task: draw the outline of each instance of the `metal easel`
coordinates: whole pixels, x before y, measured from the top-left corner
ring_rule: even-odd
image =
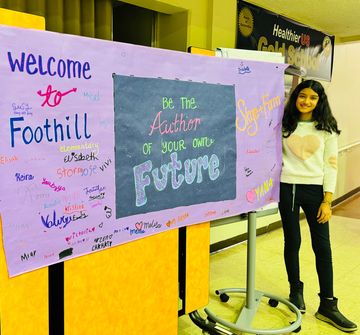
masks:
[[[193,312],[190,316],[193,322],[203,329],[206,332],[213,335],[222,334],[230,334],[228,335],[239,334],[242,332],[261,335],[282,334],[292,332],[299,332],[302,318],[300,311],[291,303],[285,299],[266,292],[255,290],[255,283],[256,243],[256,222],[257,212],[251,212],[247,214],[248,237],[247,252],[247,279],[246,288],[228,288],[216,290],[216,294],[220,296],[220,300],[224,302],[228,301],[229,297],[226,293],[246,293],[246,298],[245,303],[240,311],[236,321],[232,322],[222,319],[217,316],[206,307],[204,312],[208,315],[208,320],[203,320],[197,311]],[[261,302],[262,297],[266,297],[270,298],[269,303],[271,307],[276,307],[279,301],[288,306],[296,315],[296,320],[286,327],[275,329],[258,329],[252,327],[252,322],[256,314],[258,307]]]

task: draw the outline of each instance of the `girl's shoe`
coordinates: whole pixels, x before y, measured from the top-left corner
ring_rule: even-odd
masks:
[[[290,284],[290,290],[289,301],[298,308],[301,313],[304,314],[306,310],[306,308],[303,296],[303,282],[299,281],[301,282],[294,284]]]
[[[339,311],[337,305],[338,299],[334,297],[331,299],[325,298],[321,298],[320,305],[318,310],[315,315],[317,319],[324,321],[345,332],[352,332],[357,330],[357,325],[348,319]]]

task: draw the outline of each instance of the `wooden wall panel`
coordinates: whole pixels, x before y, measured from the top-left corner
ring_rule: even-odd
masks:
[[[193,225],[186,228],[186,260],[185,291],[185,313],[187,314],[203,307],[207,305],[209,300],[209,283],[210,249],[210,222],[194,225]]]
[[[65,335],[77,335],[81,334],[92,335],[136,334],[157,335],[177,334],[178,294],[178,229],[144,238],[139,240],[65,262]]]

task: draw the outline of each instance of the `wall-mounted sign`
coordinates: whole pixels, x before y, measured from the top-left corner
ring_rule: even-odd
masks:
[[[281,52],[285,57],[285,62],[300,69],[301,77],[330,81],[331,79],[334,48],[334,36],[326,34],[302,24],[244,1],[237,0],[237,37],[236,48],[262,51]]]

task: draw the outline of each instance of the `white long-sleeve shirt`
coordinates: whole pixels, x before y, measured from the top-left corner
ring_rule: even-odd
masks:
[[[291,184],[308,184],[323,185],[324,192],[329,192],[334,193],[336,185],[337,171],[338,136],[335,132],[331,133],[324,131],[320,131],[315,128],[315,122],[299,121],[296,130],[287,138],[283,138],[283,163],[280,181]]]

